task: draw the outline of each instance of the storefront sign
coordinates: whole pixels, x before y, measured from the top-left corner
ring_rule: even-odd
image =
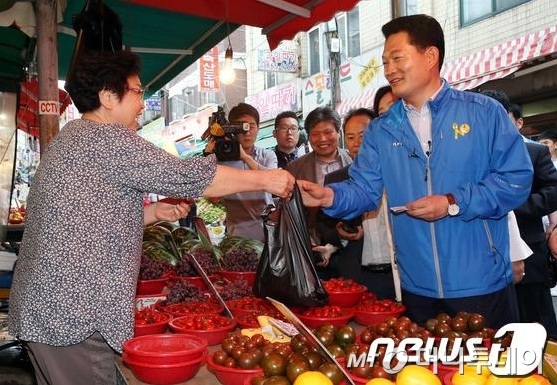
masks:
[[[199,89],[200,92],[216,92],[220,87],[218,79],[218,73],[219,69],[218,64],[218,47],[215,46],[209,51],[205,54],[199,59],[200,76]]]
[[[251,96],[246,97],[245,102],[255,107],[260,114],[260,121],[262,122],[274,119],[278,113],[285,111],[299,111],[301,108],[299,85],[298,79],[273,87]]]
[[[271,51],[267,50],[258,50],[258,70],[262,71],[275,72],[297,73],[299,68],[298,54],[294,51],[280,50]]]
[[[39,115],[54,115],[58,116],[59,114],[59,103],[60,102],[51,100],[52,101],[39,100]]]

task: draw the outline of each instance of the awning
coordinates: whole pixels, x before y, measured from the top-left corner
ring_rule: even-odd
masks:
[[[441,74],[454,88],[462,90],[473,89],[488,81],[504,78],[521,68],[524,64],[535,59],[557,52],[557,26],[551,26],[538,32],[510,40],[497,45],[444,64]]]
[[[292,38],[296,33],[307,30],[319,22],[330,20],[337,12],[351,10],[360,0],[293,0],[285,1],[263,0],[244,0],[240,2],[229,0],[174,1],[166,0],[104,0],[105,4],[118,14],[123,26],[123,44],[141,57],[142,65],[141,79],[144,86],[152,93],[161,88],[241,25],[260,27],[267,36],[271,49],[275,48],[282,40]],[[65,79],[72,55],[75,41],[75,32],[72,27],[72,17],[82,11],[87,0],[73,0],[68,2],[63,14],[63,21],[59,26],[58,40],[59,74],[60,79]]]
[[[288,40],[293,38],[295,34],[301,31],[306,31],[318,23],[328,21],[338,12],[351,10],[360,0],[290,0],[286,1],[278,0],[242,0],[241,2],[230,0],[177,1],[163,0],[125,0],[127,2],[189,15],[193,15],[204,18],[225,21],[241,25],[248,25],[263,28],[262,33],[266,35],[271,50],[275,49],[282,40]]]
[[[370,89],[357,96],[344,99],[337,105],[336,110],[342,118],[350,111],[350,110],[363,107],[372,109],[375,95],[377,89]]]

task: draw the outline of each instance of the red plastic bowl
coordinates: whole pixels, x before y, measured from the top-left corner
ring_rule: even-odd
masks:
[[[136,295],[147,295],[158,294],[162,293],[167,283],[167,278],[148,280],[137,280]]]
[[[207,365],[208,370],[212,372],[217,378],[221,384],[226,385],[243,385],[246,383],[250,383],[252,378],[259,376],[263,374],[263,369],[260,368],[256,369],[250,369],[230,368],[215,364],[212,358],[209,354],[206,359]]]
[[[263,298],[253,297],[243,297],[243,298],[224,301],[229,309],[235,316],[240,314],[249,313],[254,313],[266,314],[275,308],[268,300]]]
[[[366,311],[355,309],[354,320],[359,324],[365,326],[374,325],[383,322],[389,318],[392,317],[398,318],[406,311],[406,307],[402,304],[399,309],[389,312],[380,312]]]
[[[154,385],[171,385],[184,382],[192,378],[197,374],[207,355],[205,351],[201,356],[195,359],[175,364],[149,364],[132,360],[128,357],[123,357],[124,364],[129,367],[136,378],[143,382]]]
[[[350,319],[354,316],[354,309],[345,308],[344,311],[345,312],[343,316],[330,318],[318,317],[303,315],[299,313],[295,315],[309,328],[314,329],[325,323],[329,323],[335,326],[339,327],[348,323]]]
[[[163,311],[170,314],[174,317],[179,317],[198,314],[220,314],[225,308],[220,304],[215,302],[203,301],[189,301],[187,302],[183,302],[166,305],[162,307]]]
[[[172,317],[171,315],[163,312],[157,312],[166,318],[165,320],[157,323],[146,324],[140,325],[136,323],[134,325],[134,337],[144,336],[147,335],[160,334],[165,333],[167,329],[168,323]]]
[[[180,327],[180,323],[193,316],[177,317],[170,321],[169,326],[171,330],[175,333],[179,333],[191,335],[203,338],[207,340],[209,346],[219,345],[225,337],[233,330],[236,328],[237,324],[236,320],[228,318],[229,324],[226,326],[209,330],[202,330],[188,329],[181,326]],[[222,316],[220,317],[227,318]]]
[[[208,288],[205,282],[202,277],[198,276],[179,276],[179,278],[203,290],[208,290]],[[217,277],[216,275],[210,275],[208,277],[211,282],[215,281]]]
[[[254,271],[244,271],[246,272],[234,271],[223,270],[218,273],[221,277],[226,279],[232,282],[236,280],[246,280],[249,286],[253,286],[254,282],[255,282],[256,272]]]
[[[329,305],[334,305],[344,307],[351,307],[357,304],[361,299],[363,295],[368,289],[362,285],[359,290],[353,291],[330,291],[326,290],[329,297]]]
[[[153,364],[173,364],[196,359],[203,355],[207,348],[208,344],[207,340],[200,337],[182,334],[172,334],[168,333],[166,334],[150,335],[133,338],[124,342],[123,347],[123,351],[132,361]]]

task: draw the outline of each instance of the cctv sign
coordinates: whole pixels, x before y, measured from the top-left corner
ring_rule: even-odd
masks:
[[[38,108],[39,115],[59,115],[59,103],[58,101],[50,100],[52,101],[39,100]]]

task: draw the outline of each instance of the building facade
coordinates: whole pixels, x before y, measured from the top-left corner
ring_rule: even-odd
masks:
[[[181,117],[180,103],[191,108],[186,113],[193,113],[208,102],[224,105],[226,111],[240,101],[245,101],[254,105],[261,112],[261,126],[259,144],[269,148],[275,145],[272,136],[272,125],[275,115],[284,110],[295,110],[302,119],[317,106],[331,105],[343,116],[349,109],[363,106],[371,107],[375,90],[385,83],[381,57],[384,40],[380,27],[396,16],[420,13],[430,14],[439,21],[445,32],[446,50],[442,76],[456,88],[474,91],[491,88],[504,90],[513,101],[523,106],[526,134],[533,136],[545,129],[557,127],[557,9],[551,0],[502,0],[498,1],[468,0],[437,1],[433,0],[371,0],[360,2],[352,11],[339,13],[330,21],[318,24],[308,31],[298,34],[292,41],[284,41],[273,52],[269,52],[267,41],[260,29],[246,26],[235,32],[232,39],[237,77],[233,85],[222,86],[210,95],[199,91],[199,68],[188,69],[182,78],[167,86],[169,101],[168,122]],[[226,42],[219,44],[220,57],[224,52]]]

